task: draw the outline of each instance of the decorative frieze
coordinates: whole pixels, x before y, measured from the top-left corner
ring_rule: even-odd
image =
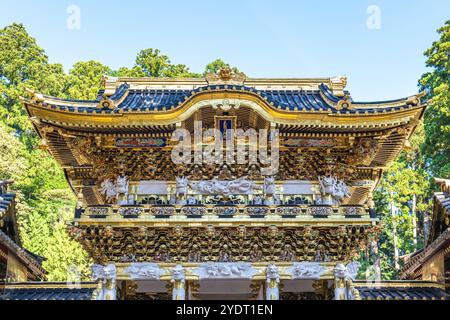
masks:
[[[250,263],[239,262],[235,263],[224,263],[218,262],[216,263],[206,263],[201,265],[197,268],[193,270],[193,274],[198,275],[200,279],[253,279],[251,278],[260,271],[254,269]]]
[[[143,208],[139,207],[120,207],[119,210],[119,214],[125,218],[131,216],[137,216],[137,217],[143,214],[144,210]]]
[[[160,216],[162,217],[171,216],[175,214],[175,208],[173,207],[151,207],[149,211],[150,215],[157,217]]]
[[[333,214],[333,208],[329,207],[321,206],[310,206],[312,207],[308,207],[307,210],[308,214],[314,216],[321,216],[325,217],[329,216]]]
[[[332,262],[349,261],[356,257],[366,244],[369,238],[377,233],[378,229],[369,225],[363,226],[297,227],[254,227],[250,226],[222,227],[213,225],[206,227],[184,227],[174,226],[173,228],[161,226],[157,228],[96,226],[71,227],[70,234],[73,238],[80,242],[97,263],[116,262],[143,262],[168,263],[193,262],[197,263],[218,262],[265,262],[269,261],[292,262],[315,262],[319,260],[325,262]],[[318,253],[325,259],[317,259]]]
[[[250,216],[265,216],[269,214],[270,214],[270,209],[267,207],[246,207],[246,214]]]
[[[181,210],[181,214],[187,216],[204,216],[207,212],[206,208],[204,207],[193,207],[189,206],[187,207],[183,207]]]
[[[235,163],[227,165],[228,177],[227,181],[221,181],[217,186],[214,180],[221,175],[224,166],[212,165],[185,164],[175,168],[172,161],[170,146],[160,147],[165,143],[162,139],[149,137],[129,138],[113,137],[112,145],[103,143],[101,137],[80,136],[72,139],[65,138],[70,148],[74,153],[83,167],[90,168],[89,172],[76,170],[77,174],[71,179],[97,179],[97,188],[105,192],[105,197],[109,197],[112,201],[115,196],[113,188],[116,181],[110,177],[127,176],[132,181],[175,181],[178,176],[183,175],[190,180],[204,182],[208,184],[194,183],[191,187],[195,189],[199,188],[201,194],[210,194],[211,186],[216,190],[215,194],[237,194],[246,194],[258,192],[263,190],[252,190],[251,185],[243,180],[263,182],[264,178],[261,174],[262,164],[238,164],[236,154],[232,157]],[[378,142],[371,138],[357,139],[345,142],[346,149],[341,148],[309,146],[305,147],[301,146],[301,141],[309,139],[294,139],[293,146],[300,142],[299,146],[280,150],[280,170],[274,177],[276,181],[282,180],[289,181],[297,180],[314,181],[319,176],[326,176],[333,172],[340,180],[346,181],[359,180],[367,165],[360,168],[359,164],[370,161],[380,146]],[[320,145],[326,141],[332,141],[337,138],[322,138],[317,140]],[[307,148],[308,150],[299,154],[297,148]],[[114,141],[118,141],[119,145],[115,146]],[[104,183],[109,179],[109,183]]]
[[[276,214],[280,216],[298,216],[302,215],[303,212],[302,208],[297,206],[293,207],[286,207],[282,206],[284,207],[277,207],[276,210]]]
[[[153,263],[132,263],[129,267],[125,269],[125,273],[133,280],[159,280],[161,275],[164,274],[165,271],[158,266],[160,265]]]
[[[340,207],[339,209],[339,213],[342,215],[352,217],[357,217],[365,214],[366,212],[366,210],[362,207],[350,206],[346,206],[344,207]]]
[[[167,139],[165,138],[117,138],[115,141],[115,146],[119,148],[146,148],[159,147],[161,148],[166,146],[167,144]]]
[[[112,213],[112,208],[110,207],[89,207],[84,211],[84,215],[92,217],[97,217],[95,216],[104,217],[109,217]]]
[[[243,178],[230,181],[209,180],[205,180],[197,182],[190,183],[190,186],[194,194],[211,195],[217,195],[228,196],[240,194],[252,194],[261,188],[254,183],[256,182]]]
[[[321,276],[326,272],[326,268],[319,263],[313,262],[299,262],[301,263],[294,262],[292,267],[291,267],[287,269],[289,274],[291,275],[293,279],[320,279]]]
[[[227,218],[240,219],[244,216],[251,216],[261,218],[265,218],[271,216],[278,216],[284,219],[294,219],[297,217],[310,217],[311,219],[332,216],[343,216],[347,217],[360,218],[369,214],[368,209],[362,206],[342,206],[338,207],[334,206],[305,205],[275,206],[277,205],[267,206],[262,205],[260,206],[252,205],[244,206],[238,205],[234,206],[220,205],[207,205],[203,206],[199,205],[160,206],[156,205],[143,205],[139,206],[95,206],[85,208],[81,218],[89,218],[98,220],[122,217],[128,219],[145,219],[152,217],[168,218],[175,215],[182,217],[192,217],[202,219],[207,216],[217,216],[220,218]]]
[[[238,213],[238,208],[234,207],[233,207],[218,206],[213,208],[213,214],[219,216],[232,216]]]

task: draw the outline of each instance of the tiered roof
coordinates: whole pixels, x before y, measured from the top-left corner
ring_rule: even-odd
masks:
[[[8,185],[12,184],[13,180],[8,180],[6,181],[0,181],[0,220],[1,224],[0,229],[0,247],[1,253],[8,254],[12,254],[17,257],[22,264],[29,270],[29,278],[37,280],[46,279],[46,273],[41,264],[43,259],[22,248],[17,226],[15,208],[15,194],[9,193],[7,189]]]
[[[246,105],[258,112],[265,120],[281,125],[289,125],[325,128],[331,128],[336,132],[347,132],[353,129],[378,130],[399,126],[420,120],[425,106],[421,101],[421,94],[395,100],[375,102],[355,102],[345,89],[346,78],[288,79],[247,79],[240,81],[210,81],[203,79],[118,78],[106,78],[104,88],[95,100],[74,100],[57,98],[40,94],[30,91],[32,98],[23,100],[30,115],[35,122],[42,122],[66,128],[98,128],[104,131],[108,128],[136,127],[174,124],[185,120],[200,107],[204,106],[204,101],[215,99],[239,99],[245,101]]]
[[[430,259],[437,253],[442,251],[446,252],[450,252],[450,184],[450,180],[446,179],[435,179],[436,183],[441,186],[441,192],[434,193],[434,203],[433,218],[428,243],[426,247],[406,257],[404,266],[401,272],[401,278],[406,279],[420,277],[421,275],[423,264]]]

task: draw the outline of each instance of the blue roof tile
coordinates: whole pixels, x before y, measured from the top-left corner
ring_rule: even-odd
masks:
[[[71,112],[103,113],[112,114],[110,113],[145,111],[155,112],[165,110],[170,110],[175,108],[188,99],[203,92],[208,92],[220,90],[246,92],[258,95],[266,101],[270,105],[281,110],[294,111],[328,112],[335,114],[339,113],[354,114],[372,114],[380,112],[387,112],[401,109],[407,107],[406,102],[404,107],[394,107],[374,108],[366,107],[372,105],[375,107],[377,103],[371,103],[367,104],[352,102],[353,110],[336,110],[336,104],[343,99],[334,95],[330,88],[324,84],[320,85],[318,90],[259,90],[253,87],[248,87],[241,85],[209,85],[191,90],[181,89],[177,90],[171,89],[136,89],[130,90],[129,84],[122,84],[110,98],[111,100],[115,101],[117,108],[113,110],[102,109],[91,106],[83,106],[79,107],[59,105],[51,105],[51,109],[67,110]],[[397,102],[406,101],[404,99],[387,102]],[[90,102],[95,103],[98,99]],[[87,102],[81,100],[77,102]]]
[[[14,285],[10,286],[6,285],[6,287],[0,294],[0,300],[91,300],[96,287],[68,288],[61,288],[61,283],[25,283],[25,286],[16,286]]]

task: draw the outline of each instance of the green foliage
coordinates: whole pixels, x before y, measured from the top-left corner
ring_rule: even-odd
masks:
[[[59,64],[49,64],[48,59],[44,52],[44,50],[37,45],[35,39],[28,35],[23,25],[15,23],[0,30],[0,93],[0,119],[10,126],[20,131],[31,130],[31,126],[28,120],[23,107],[20,102],[19,97],[25,95],[25,88],[34,89],[45,94],[54,95],[60,93],[65,85],[63,67]]]
[[[119,68],[119,70],[111,72],[111,76],[120,77],[145,77],[145,73],[144,72],[140,66],[135,66],[135,67],[131,69],[124,67]]]
[[[172,64],[168,56],[161,54],[159,50],[150,48],[149,49],[145,49],[139,52],[136,58],[136,66],[137,70],[142,70],[143,74],[148,77],[180,77],[178,78],[196,77],[197,75],[190,72],[188,67],[184,65],[180,64],[176,65]]]
[[[93,80],[96,73],[104,72],[96,63],[88,63],[87,67],[81,63],[75,66],[69,76],[65,74],[61,65],[48,63],[48,58],[21,24],[13,24],[0,30],[0,179],[15,179],[14,187],[17,194],[18,220],[23,247],[46,258],[44,265],[49,273],[49,280],[65,280],[64,271],[71,265],[76,265],[82,270],[88,269],[89,261],[85,253],[81,251],[79,244],[69,238],[63,225],[71,218],[74,206],[74,197],[69,188],[62,171],[53,158],[35,147],[38,140],[34,132],[20,100],[20,96],[26,96],[25,87],[50,95],[63,96],[69,94],[65,91],[68,85],[73,86],[68,93],[78,97],[86,96],[91,97],[95,85],[99,86],[98,81]]]
[[[429,104],[424,115],[424,125],[419,125],[415,134],[411,139],[411,149],[402,153],[385,174],[375,195],[376,208],[384,226],[379,242],[382,274],[384,279],[395,279],[398,275],[398,270],[395,269],[394,238],[397,234],[397,248],[400,256],[409,254],[424,246],[423,229],[423,221],[425,216],[429,215],[432,209],[432,177],[450,178],[450,33],[450,20],[445,25],[437,31],[440,37],[424,54],[428,58],[426,65],[432,70],[421,77],[419,85],[425,92]],[[362,258],[365,269],[369,267],[370,254],[365,253]],[[398,208],[398,212],[394,215],[391,210],[391,206]]]
[[[110,68],[96,61],[88,61],[86,62],[79,62],[75,63],[72,69],[71,69],[67,78],[67,86],[66,95],[72,99],[87,100],[96,100],[98,92],[102,85],[102,77],[110,73],[111,72]]]
[[[22,173],[27,167],[26,160],[24,156],[24,149],[22,145],[18,142],[16,137],[15,137],[12,129],[8,129],[4,124],[0,123],[0,180],[9,179],[17,180],[20,177]]]
[[[88,259],[87,253],[82,249],[81,245],[71,240],[66,231],[66,225],[59,221],[54,227],[53,235],[46,244],[45,250],[43,254],[47,259],[43,264],[44,268],[52,271],[48,278],[49,281],[74,281],[88,278],[90,274],[90,270],[87,263]],[[70,250],[63,250],[63,248],[70,248]],[[75,274],[79,272],[78,278]]]
[[[428,58],[426,63],[427,67],[431,68],[431,71],[423,75],[420,81],[420,86],[427,94],[427,99],[429,99],[429,105],[425,114],[425,122],[426,140],[422,147],[423,155],[427,161],[427,166],[433,175],[444,178],[450,178],[450,21],[447,21],[443,27],[437,31],[441,38],[432,44],[432,47],[425,52],[425,56]]]

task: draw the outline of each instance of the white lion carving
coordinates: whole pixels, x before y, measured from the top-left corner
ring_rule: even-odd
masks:
[[[186,292],[185,287],[185,272],[184,268],[180,265],[176,265],[172,273],[172,279],[171,281],[173,285],[172,299],[175,300],[185,300],[185,296]]]
[[[117,192],[114,184],[110,179],[106,179],[108,180],[103,181],[101,185],[101,193],[105,195],[107,202],[110,202],[117,197]]]
[[[128,196],[128,185],[129,185],[127,177],[121,177],[119,176],[116,180],[116,182],[111,181],[111,179],[107,179],[101,183],[100,190],[100,191],[105,197],[107,202],[111,202],[115,199],[117,199],[118,195],[122,194],[126,196],[127,194]]]
[[[116,268],[114,264],[110,264],[106,266],[96,265],[92,265],[92,276],[93,280],[99,282],[99,286],[96,291],[96,300],[116,300]]]
[[[116,181],[116,192],[119,194],[128,194],[128,190],[129,184],[128,180],[126,176],[123,177],[119,176]]]
[[[176,196],[178,197],[186,195],[188,190],[188,179],[184,177],[177,177],[176,180]]]
[[[279,288],[280,278],[279,271],[278,267],[273,264],[269,264],[267,267],[266,272],[266,281],[267,285],[266,290],[266,299],[269,300],[279,300]]]
[[[330,176],[319,177],[320,188],[322,196],[321,204],[331,205],[340,204],[343,199],[350,196],[349,188],[347,186],[344,181],[339,181],[336,177]]]
[[[335,187],[335,191],[334,196],[339,202],[343,199],[350,196],[349,188],[347,186],[343,181],[339,181]]]

